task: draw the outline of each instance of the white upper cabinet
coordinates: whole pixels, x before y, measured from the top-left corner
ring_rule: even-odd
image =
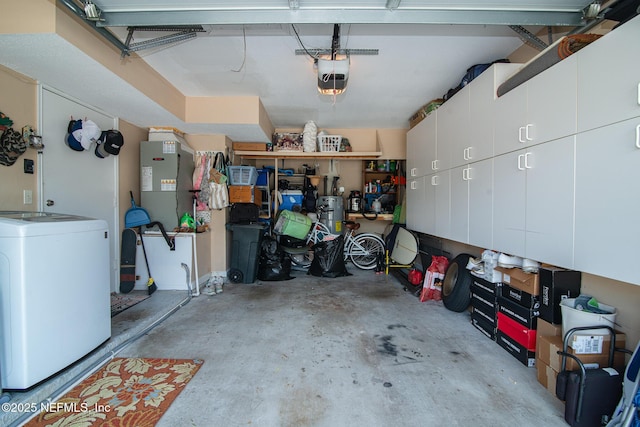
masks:
[[[494,147],[494,154],[498,155],[573,134],[576,132],[576,110],[577,88],[576,79],[577,59],[574,55],[558,63],[497,99],[495,107],[494,124],[495,128]]]
[[[493,122],[494,124],[494,155],[498,155],[521,149],[527,145],[525,131],[527,112],[527,95],[526,84],[523,84],[513,89],[500,97],[495,101]]]
[[[576,130],[576,115],[577,85],[576,81],[577,65],[577,57],[572,55],[546,70],[527,82],[527,121],[524,132],[530,143],[535,144],[545,142],[575,134]],[[530,126],[527,131],[526,126]]]
[[[437,111],[433,111],[424,119],[407,133],[407,178],[418,177],[433,173],[437,169],[436,148],[436,123]]]
[[[464,163],[452,162],[456,166],[489,158],[494,155],[494,146],[493,148],[495,105],[497,87],[502,83],[512,74],[522,67],[522,64],[498,63],[488,69],[475,79],[469,86],[469,103],[470,107],[468,139],[458,154],[463,157]]]
[[[578,133],[613,123],[640,116],[640,17],[636,17],[581,50],[576,54],[578,61]]]
[[[467,157],[465,151],[470,142],[471,134],[469,127],[470,121],[470,113],[469,94],[471,85],[467,85],[442,105],[438,110],[438,124],[437,129],[438,151],[438,159],[442,170],[468,163]]]

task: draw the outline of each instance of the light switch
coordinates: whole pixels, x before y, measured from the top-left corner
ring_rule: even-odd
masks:
[[[32,204],[33,202],[33,197],[32,190],[23,190],[23,203],[26,205]]]

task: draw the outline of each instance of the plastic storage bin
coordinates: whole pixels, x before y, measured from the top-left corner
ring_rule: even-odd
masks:
[[[258,169],[257,172],[257,177],[256,184],[254,185],[261,186],[271,186],[270,181],[270,170],[268,169]]]
[[[617,311],[614,307],[599,303],[599,307],[604,310],[612,312],[609,314],[601,314],[575,309],[575,298],[565,298],[560,303],[562,315],[562,326],[563,334],[573,328],[589,326],[608,326],[615,329],[615,322]],[[590,329],[577,332],[581,335],[606,335],[610,332],[606,329]]]
[[[287,210],[282,210],[274,226],[274,233],[290,236],[299,239],[305,239],[311,227],[312,222],[309,217],[300,213],[294,212]]]
[[[252,166],[228,166],[229,184],[232,185],[240,185],[244,186],[255,185],[258,177],[257,169]]]
[[[298,190],[286,190],[281,192],[282,201],[279,207],[280,210],[288,210],[290,211],[301,210],[303,201],[303,195],[302,191]]]
[[[230,263],[230,268],[227,275],[230,281],[234,283],[252,283],[256,280],[259,261],[259,257],[261,242],[267,228],[267,224],[257,223],[255,224],[227,224],[226,228],[232,232],[232,247]]]

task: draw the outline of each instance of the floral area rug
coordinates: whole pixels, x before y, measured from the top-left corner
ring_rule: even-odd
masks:
[[[43,426],[62,426],[77,427],[100,426],[131,426],[140,427],[155,426],[163,414],[186,385],[193,377],[204,362],[198,359],[159,359],[137,358],[115,358],[91,376],[87,378],[56,402],[52,403],[34,418],[24,425],[28,427]]]
[[[133,306],[146,299],[150,296],[146,292],[143,294],[123,294],[111,293],[111,317]]]

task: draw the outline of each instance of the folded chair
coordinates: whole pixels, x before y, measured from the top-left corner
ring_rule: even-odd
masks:
[[[619,402],[607,427],[627,427],[639,425],[638,418],[638,409],[639,400],[637,396],[639,391],[640,375],[640,343],[638,343],[625,371],[623,381],[623,394]]]

